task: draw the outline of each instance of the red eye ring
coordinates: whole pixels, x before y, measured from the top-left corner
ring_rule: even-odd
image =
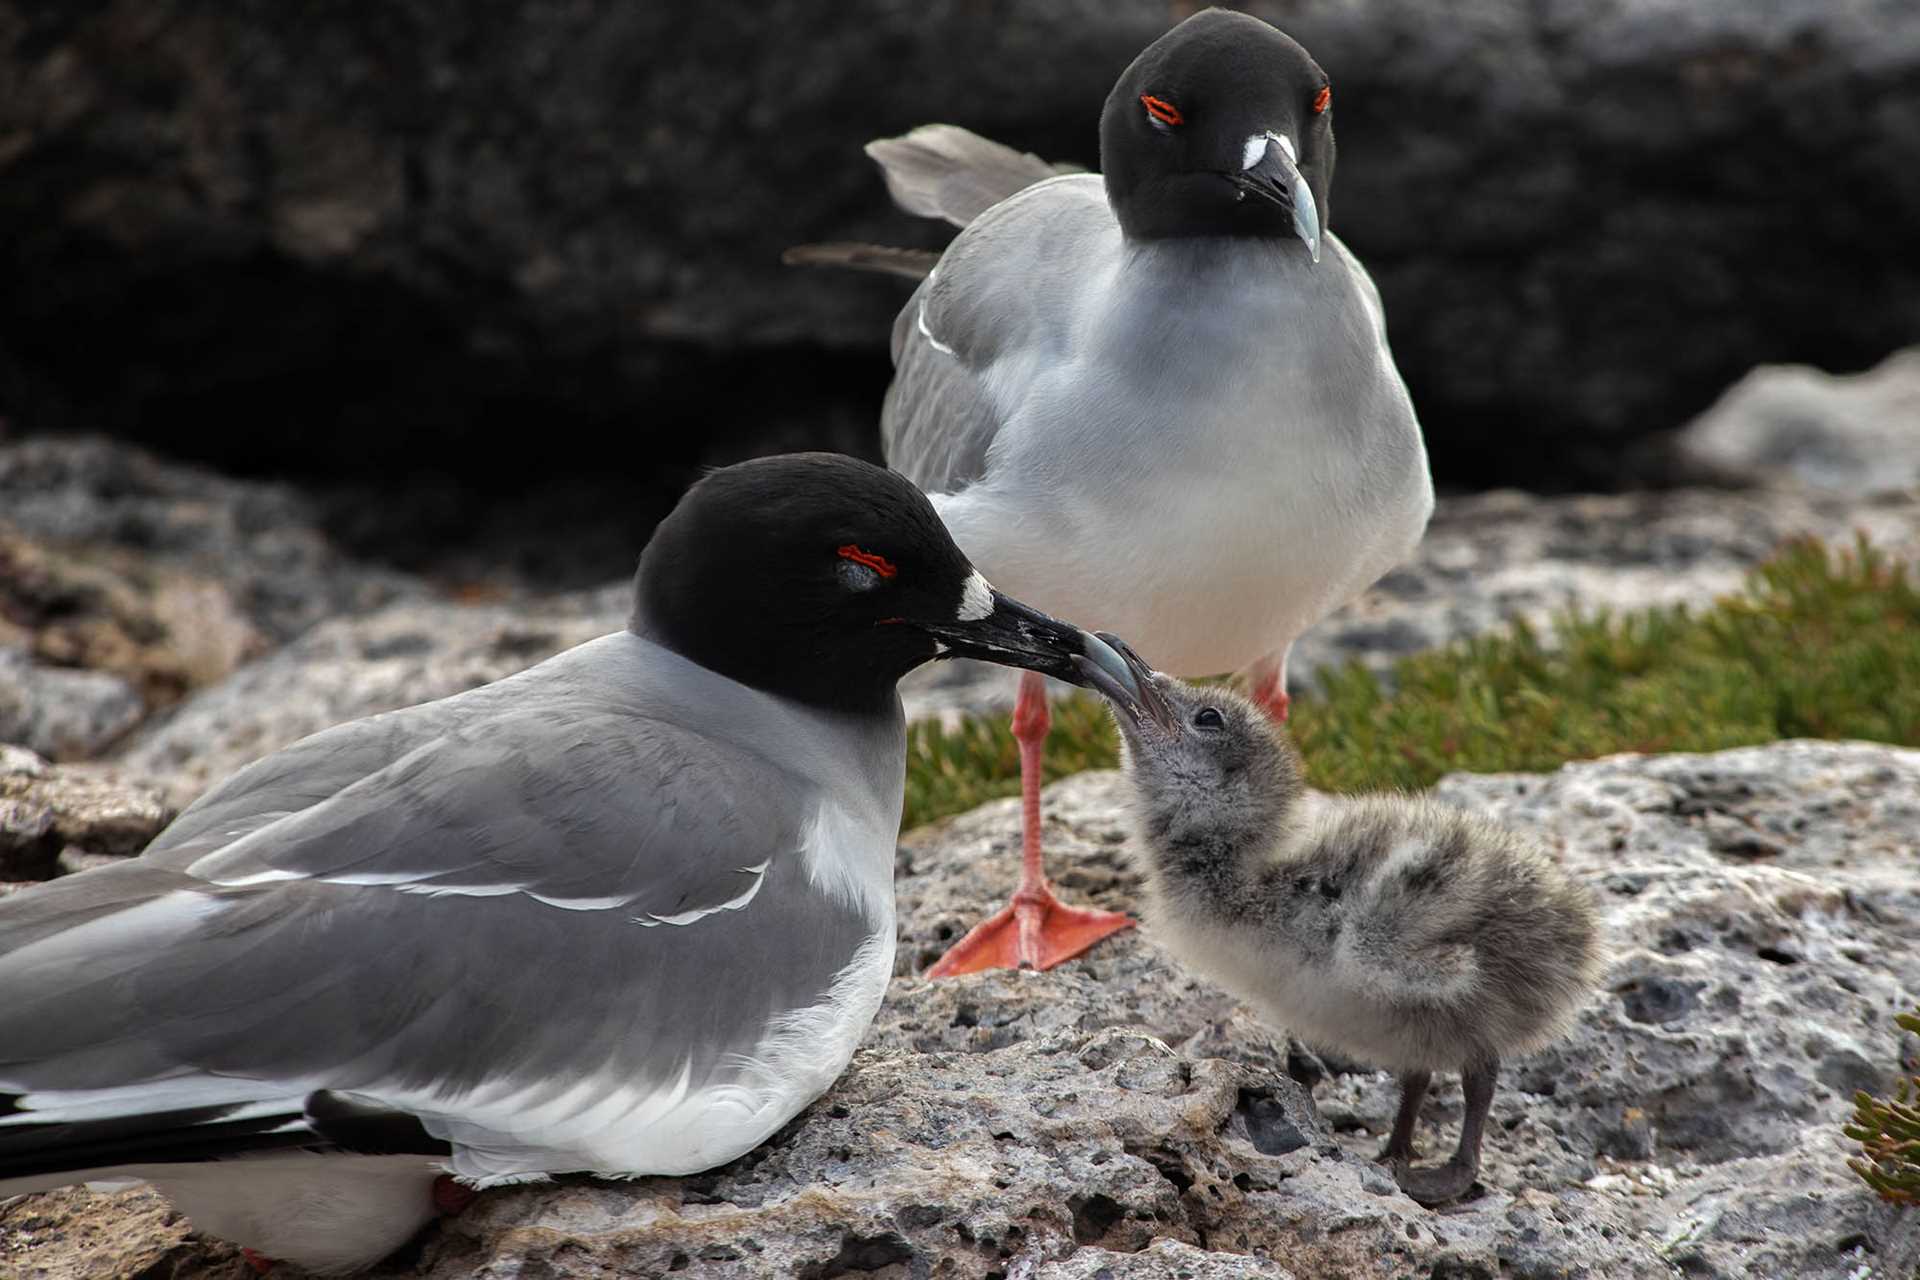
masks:
[[[1316,115],[1324,112],[1330,104],[1331,94],[1330,86],[1323,86],[1319,90],[1312,101],[1311,108]]]
[[[875,553],[868,552],[853,544],[849,544],[837,548],[837,556],[863,565],[875,571],[883,578],[891,579],[897,575],[897,568],[882,556]]]
[[[1149,94],[1142,94],[1140,100],[1151,117],[1166,125],[1176,126],[1184,123],[1184,118],[1179,109],[1169,102]]]

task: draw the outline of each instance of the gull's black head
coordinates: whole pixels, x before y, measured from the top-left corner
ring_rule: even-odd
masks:
[[[1101,164],[1109,201],[1126,236],[1135,240],[1204,236],[1297,237],[1317,262],[1334,162],[1331,92],[1325,73],[1299,44],[1263,21],[1231,11],[1210,8],[1188,18],[1143,51],[1123,73],[1106,101],[1101,124]]]
[[[1083,685],[1089,665],[1111,679],[1132,680],[1124,662],[1098,639],[995,592],[959,551],[924,494],[896,473],[838,454],[806,453],[758,459],[717,470],[697,482],[656,530],[640,560],[631,628],[736,681],[812,704],[857,712],[889,708],[894,684],[911,669],[937,656],[967,656],[1041,671]]]

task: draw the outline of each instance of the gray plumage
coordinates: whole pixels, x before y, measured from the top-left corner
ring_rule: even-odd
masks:
[[[1084,172],[1075,165],[1048,162],[1032,154],[1017,151],[952,124],[923,125],[900,137],[874,140],[864,150],[880,167],[890,195],[903,210],[965,227],[987,209],[1028,186],[1064,174]],[[793,246],[782,253],[786,265],[841,268],[885,274],[918,281],[930,275],[942,257],[941,252],[856,242],[827,242]]]
[[[1323,231],[1317,257],[1276,226],[1228,227],[1205,202],[1237,189],[1227,174],[1208,180],[1185,166],[1223,162],[1207,148],[1231,150],[1230,168],[1284,155],[1324,214],[1333,154],[1329,112],[1278,126],[1325,78],[1302,49],[1263,22],[1208,9],[1163,36],[1121,77],[1102,114],[1102,175],[1077,172],[944,124],[867,146],[900,207],[963,228],[937,262],[871,245],[801,246],[789,260],[926,275],[897,318],[890,338],[895,374],[882,407],[881,440],[888,463],[929,494],[958,543],[992,580],[1058,614],[1149,644],[1167,669],[1192,676],[1241,670],[1256,689],[1283,692],[1293,640],[1405,558],[1423,533],[1434,499],[1418,418],[1390,354],[1380,294],[1364,267],[1332,231]],[[1213,105],[1193,152],[1167,151],[1164,137],[1139,131],[1138,75],[1181,83]],[[1154,177],[1199,184],[1143,212]]]
[[[1276,666],[1295,636],[1402,560],[1422,532],[1433,499],[1423,443],[1406,391],[1387,355],[1384,318],[1372,281],[1333,234],[1318,266],[1291,244],[1268,240],[1124,241],[1097,175],[1052,177],[1001,202],[963,231],[897,317],[891,341],[896,372],[882,407],[882,442],[890,464],[929,493],[954,537],[991,578],[1065,616],[1150,643],[1170,669],[1192,674],[1240,670],[1271,654]]]
[[[1402,1112],[1384,1156],[1413,1197],[1430,1204],[1465,1193],[1477,1171],[1480,1133],[1500,1059],[1535,1050],[1562,1034],[1598,979],[1602,958],[1593,897],[1535,845],[1515,832],[1427,799],[1396,795],[1328,796],[1308,791],[1295,750],[1257,707],[1226,689],[1192,687],[1160,676],[1151,681],[1160,706],[1132,712],[1115,700],[1155,930],[1174,953],[1304,1039],[1399,1072],[1403,1086]],[[1459,1152],[1439,1169],[1410,1169],[1412,1127],[1431,1071],[1462,1069],[1469,1103]]]
[[[216,1075],[298,1081],[323,1076],[334,1089],[417,1088],[429,1077],[455,1094],[513,1077],[572,1083],[591,1070],[637,1083],[667,1081],[690,1061],[694,1080],[714,1079],[725,1056],[752,1046],[771,1011],[812,1002],[865,936],[861,902],[779,890],[805,883],[807,826],[837,775],[857,776],[900,749],[884,723],[848,741],[825,719],[723,679],[633,634],[616,633],[473,693],[330,729],[237,773],[192,808],[139,859],[0,903],[0,1081],[12,1092],[91,1089]],[[482,1177],[527,1171],[519,1137],[450,1115],[444,1135],[480,1148],[455,1159],[460,1172]],[[201,905],[141,928],[125,920],[37,964],[32,944],[185,891]],[[863,816],[883,828],[899,782],[874,777]],[[711,984],[755,974],[770,954],[782,963],[725,1004],[710,1001]],[[463,1005],[439,997],[462,988],[484,993],[489,1025],[461,1025]],[[546,971],[557,953],[595,982],[553,986]],[[209,1005],[256,1021],[246,1035],[205,1018]],[[697,935],[649,921],[707,911]],[[583,1043],[539,1034],[553,1020],[587,1033]],[[722,913],[765,876],[748,912]],[[692,1039],[648,1034],[659,1027],[700,1029]],[[166,949],[182,933],[194,935],[193,948]],[[120,1034],[137,1021],[143,1036],[125,1043]]]
[[[846,268],[896,276],[917,281],[925,278],[935,267],[940,257],[938,252],[855,242],[828,242],[794,246],[782,252],[782,260],[786,265]]]
[[[427,1132],[452,1144],[451,1168],[480,1185],[572,1168],[618,1173],[696,1171],[741,1153],[829,1083],[857,1040],[883,990],[893,942],[890,854],[900,801],[901,724],[814,711],[726,680],[639,636],[622,632],[585,644],[520,675],[467,694],[331,729],[240,771],[186,812],[142,857],[0,902],[0,1089],[19,1100],[0,1130],[194,1107],[248,1107],[299,1124],[314,1089],[367,1097],[418,1116]],[[777,1043],[784,1020],[821,1055],[805,1079],[782,1079]],[[804,1025],[792,1012],[826,1007],[840,980],[848,1026]],[[358,1241],[337,1266],[361,1265],[399,1240]],[[204,1230],[230,1235],[216,1209],[195,1208]],[[121,1170],[169,1190],[171,1169]],[[57,1177],[0,1185],[0,1195],[60,1183]],[[862,967],[870,990],[850,991],[842,975]],[[423,1194],[400,1240],[431,1212]],[[848,865],[823,867],[822,837]]]
[[[979,657],[1077,679],[1076,663],[1130,683],[1121,658],[1087,634],[998,594],[958,552],[925,497],[898,475],[849,458],[814,453],[741,463],[704,476],[659,526],[641,559],[630,625],[488,687],[324,731],[239,771],[192,806],[140,856],[0,900],[0,1197],[92,1180],[149,1181],[205,1230],[317,1271],[351,1270],[387,1254],[434,1214],[439,1169],[479,1187],[575,1170],[620,1176],[701,1171],[747,1152],[832,1085],[878,1008],[891,975],[895,936],[892,873],[902,799],[905,728],[896,681],[939,654]]]
[[[951,124],[927,124],[914,129],[904,136],[874,140],[866,145],[865,152],[881,168],[890,196],[905,212],[941,219],[963,228],[990,207],[1027,186],[1066,173],[1082,172],[1077,166],[1050,163],[1033,154],[1018,151]]]

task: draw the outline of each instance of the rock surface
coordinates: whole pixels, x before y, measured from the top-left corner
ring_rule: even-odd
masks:
[[[143,718],[147,709],[137,691],[122,678],[105,672],[67,669],[40,664],[18,650],[0,647],[0,742],[19,744],[35,752],[61,759],[81,759],[96,755],[120,738]]]
[[[234,481],[159,460],[126,445],[98,439],[27,441],[0,447],[0,739],[62,760],[96,757],[155,711],[211,684],[323,617],[425,588],[396,574],[342,558],[319,531],[314,507],[285,487]]]
[[[1766,366],[1753,370],[1683,432],[1678,442],[1681,453],[1693,462],[1749,484],[1787,484],[1856,496],[1920,489],[1920,346],[1899,351],[1871,370],[1851,376],[1833,376],[1807,366]]]
[[[324,618],[424,590],[415,579],[345,558],[323,534],[317,503],[288,485],[234,479],[171,461],[109,438],[32,438],[0,444],[0,550],[6,555],[0,601],[11,625],[32,629],[49,622],[103,614],[131,632],[194,628],[187,641],[215,652],[254,652],[260,644],[243,632],[214,641],[213,632],[252,628],[269,643],[283,642]]]
[[[182,805],[239,766],[324,728],[379,711],[448,696],[511,674],[564,649],[624,626],[631,600],[624,584],[602,591],[506,603],[465,604],[442,600],[406,600],[366,614],[333,619],[191,699],[133,735],[115,755],[116,762],[134,772],[165,778],[169,795]]]
[[[899,283],[787,270],[778,255],[791,242],[828,238],[937,239],[942,232],[892,213],[860,143],[931,120],[951,120],[1061,160],[1094,161],[1097,112],[1116,73],[1190,5],[1056,0],[1010,7],[872,0],[842,3],[474,5],[428,0],[283,13],[148,0],[48,6],[0,5],[0,278],[0,404],[34,424],[97,423],[235,466],[516,474],[663,458],[684,465],[775,431],[868,448]],[[1787,0],[1765,5],[1494,0],[1462,9],[1413,0],[1304,0],[1250,5],[1300,37],[1332,75],[1342,147],[1331,222],[1375,270],[1443,471],[1467,480],[1620,482],[1626,441],[1679,425],[1757,361],[1792,359],[1858,369],[1913,338],[1920,316],[1910,237],[1920,206],[1920,13],[1906,0]]]
[[[96,765],[53,766],[28,750],[0,743],[0,882],[42,879],[53,875],[63,857],[75,859],[120,857],[138,853],[172,818],[175,812],[155,788],[128,779],[123,773]]]
[[[36,666],[85,669],[112,674],[136,690],[144,710],[173,703],[187,690],[213,683],[244,661],[270,648],[270,640],[241,610],[229,591],[213,578],[165,567],[122,544],[64,550],[27,538],[0,521],[0,649],[28,654]]]
[[[10,1280],[247,1280],[255,1275],[234,1246],[193,1237],[191,1224],[158,1195],[143,1187],[109,1195],[71,1187],[42,1195],[0,1202],[0,1272]]]
[[[1707,755],[1605,758],[1542,775],[1450,776],[1437,794],[1531,831],[1601,892],[1614,963],[1567,1042],[1509,1067],[1496,1100],[1481,1189],[1436,1213],[1415,1207],[1370,1160],[1395,1106],[1387,1075],[1298,1046],[1171,962],[1140,929],[1049,975],[995,973],[935,983],[912,975],[1009,890],[1015,871],[1016,805],[1005,801],[910,835],[900,855],[901,973],[853,1066],[832,1092],[756,1153],[705,1175],[609,1184],[580,1179],[490,1192],[378,1273],[445,1280],[675,1275],[703,1278],[881,1275],[945,1278],[1223,1276],[1855,1278],[1915,1253],[1920,1220],[1884,1207],[1847,1170],[1840,1131],[1851,1089],[1884,1085],[1903,1051],[1890,1019],[1920,985],[1920,887],[1910,870],[1920,825],[1920,752],[1864,744],[1786,743]],[[116,1257],[166,1253],[175,1280],[231,1280],[224,1255],[184,1251],[149,1199],[65,1193],[0,1210],[0,1254],[26,1274],[74,1235],[130,1224]],[[1047,834],[1064,896],[1120,909],[1136,906],[1139,882],[1127,867],[1118,775],[1096,772],[1049,789]],[[1457,1082],[1444,1076],[1419,1136],[1428,1152],[1449,1144],[1460,1114]]]

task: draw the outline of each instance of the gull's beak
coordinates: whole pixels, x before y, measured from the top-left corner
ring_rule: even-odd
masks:
[[[911,623],[943,643],[943,656],[971,657],[1006,666],[1035,670],[1077,685],[1098,687],[1095,679],[1104,679],[1124,691],[1132,687],[1135,677],[1125,660],[1101,639],[1071,624],[1063,622],[992,589],[976,576],[980,586],[978,605],[964,605],[954,620],[939,622],[916,621]]]
[[[1086,683],[1107,698],[1124,727],[1141,730],[1150,722],[1163,730],[1171,730],[1174,726],[1172,709],[1160,690],[1155,672],[1118,636],[1103,632],[1095,637],[1120,656],[1125,665],[1127,679],[1120,680],[1103,668],[1088,670]]]
[[[1291,211],[1294,231],[1306,246],[1315,264],[1320,260],[1321,228],[1319,214],[1311,189],[1300,172],[1292,141],[1271,131],[1250,136],[1246,141],[1241,171],[1227,175],[1244,197],[1250,195]]]

